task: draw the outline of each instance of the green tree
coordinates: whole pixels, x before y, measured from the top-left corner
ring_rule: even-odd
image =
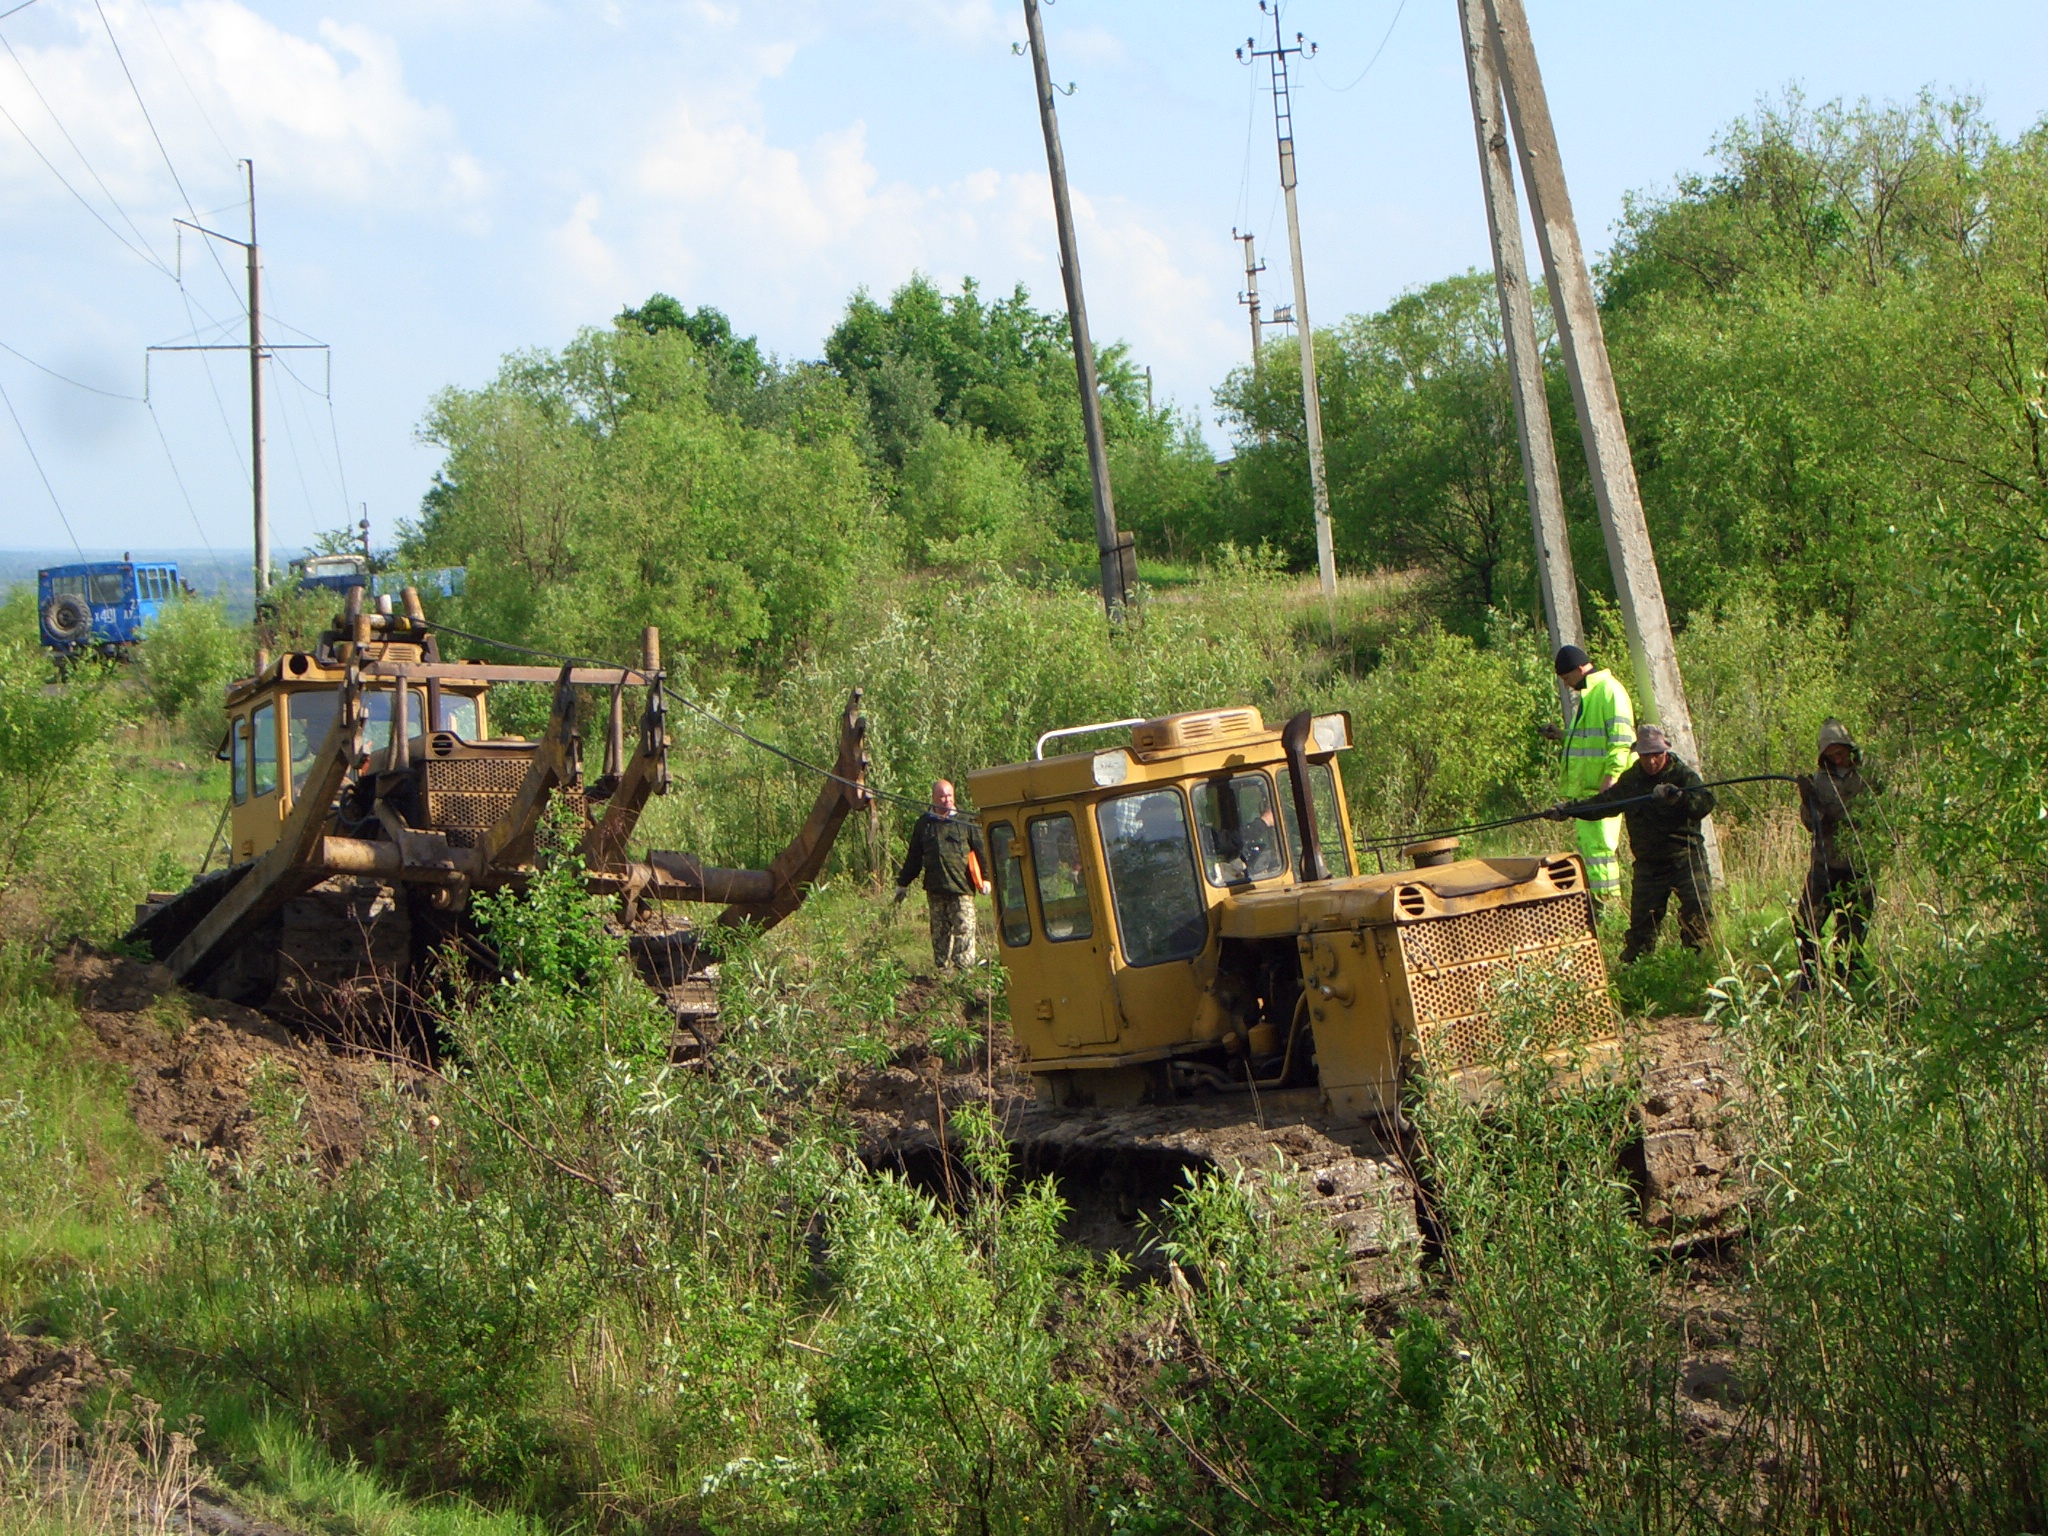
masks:
[[[1332,512],[1341,558],[1368,568],[1420,568],[1431,574],[1447,611],[1473,623],[1495,606],[1532,607],[1527,502],[1493,277],[1473,271],[1410,291],[1378,314],[1354,317],[1316,340]],[[1238,369],[1216,395],[1239,435],[1237,488],[1256,508],[1251,525],[1305,566],[1312,556],[1312,526],[1297,352],[1275,344],[1257,371]],[[1547,349],[1548,309],[1538,309]]]
[[[630,655],[642,624],[659,624],[679,652],[705,666],[770,662],[817,634],[879,546],[880,529],[849,423],[821,388],[793,391],[780,428],[753,426],[714,405],[698,346],[682,329],[659,328],[652,334],[585,332],[560,352],[510,356],[493,383],[479,390],[450,390],[437,397],[421,435],[448,455],[404,551],[409,561],[469,567],[464,613],[484,632],[551,648]]]
[[[887,482],[905,474],[914,451],[936,424],[972,430],[1009,451],[1044,492],[1050,530],[1059,537],[1093,543],[1093,503],[1070,336],[1065,316],[1035,310],[1021,284],[1006,298],[987,303],[971,278],[952,296],[921,275],[897,290],[886,306],[858,291],[825,345],[826,360],[865,403],[869,457]],[[1166,411],[1147,409],[1143,377],[1120,342],[1096,347],[1105,434],[1122,525],[1137,531],[1150,547],[1182,550],[1205,531],[1215,503],[1213,460],[1199,436]]]

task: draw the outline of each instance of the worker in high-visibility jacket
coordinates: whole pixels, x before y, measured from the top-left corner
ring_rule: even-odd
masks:
[[[1622,683],[1605,669],[1595,669],[1585,651],[1576,645],[1565,645],[1556,652],[1555,673],[1575,692],[1578,704],[1561,736],[1563,744],[1561,791],[1566,800],[1587,799],[1610,787],[1633,762],[1636,731],[1632,701]],[[1576,821],[1578,846],[1586,864],[1589,885],[1596,903],[1618,894],[1620,886],[1619,846],[1623,819],[1619,817]]]

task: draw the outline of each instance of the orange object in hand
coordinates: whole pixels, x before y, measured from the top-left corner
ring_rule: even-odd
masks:
[[[977,853],[970,847],[967,852],[967,869],[971,883],[977,892],[986,893],[990,890],[990,885],[984,874]]]

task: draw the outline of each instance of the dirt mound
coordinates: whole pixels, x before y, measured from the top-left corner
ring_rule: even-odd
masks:
[[[260,1150],[267,1115],[293,1110],[305,1151],[326,1168],[340,1168],[360,1154],[368,1131],[372,1097],[396,1079],[402,1088],[421,1076],[401,1063],[333,1048],[322,1041],[295,1035],[262,1014],[240,1005],[183,991],[162,966],[77,948],[60,957],[56,976],[75,991],[85,1020],[105,1058],[133,1072],[129,1103],[139,1127],[174,1146],[207,1151],[224,1158],[247,1157]]]
[[[42,1338],[0,1333],[0,1421],[12,1416],[40,1421],[66,1421],[84,1398],[113,1379],[88,1347]]]
[[[1718,1032],[1701,1018],[1665,1018],[1649,1024],[1643,1040],[1648,1052],[1634,1114],[1641,1130],[1640,1163],[1631,1155],[1629,1171],[1641,1190],[1644,1222],[1682,1241],[1696,1244],[1731,1234],[1743,1224],[1742,1206],[1749,1188],[1740,1168],[1744,1148],[1735,1112],[1750,1096]]]

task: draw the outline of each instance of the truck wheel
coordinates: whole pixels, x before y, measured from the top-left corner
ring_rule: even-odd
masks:
[[[59,639],[75,643],[87,640],[91,636],[92,622],[91,610],[82,597],[67,592],[52,598],[45,608],[43,615],[45,627]]]

